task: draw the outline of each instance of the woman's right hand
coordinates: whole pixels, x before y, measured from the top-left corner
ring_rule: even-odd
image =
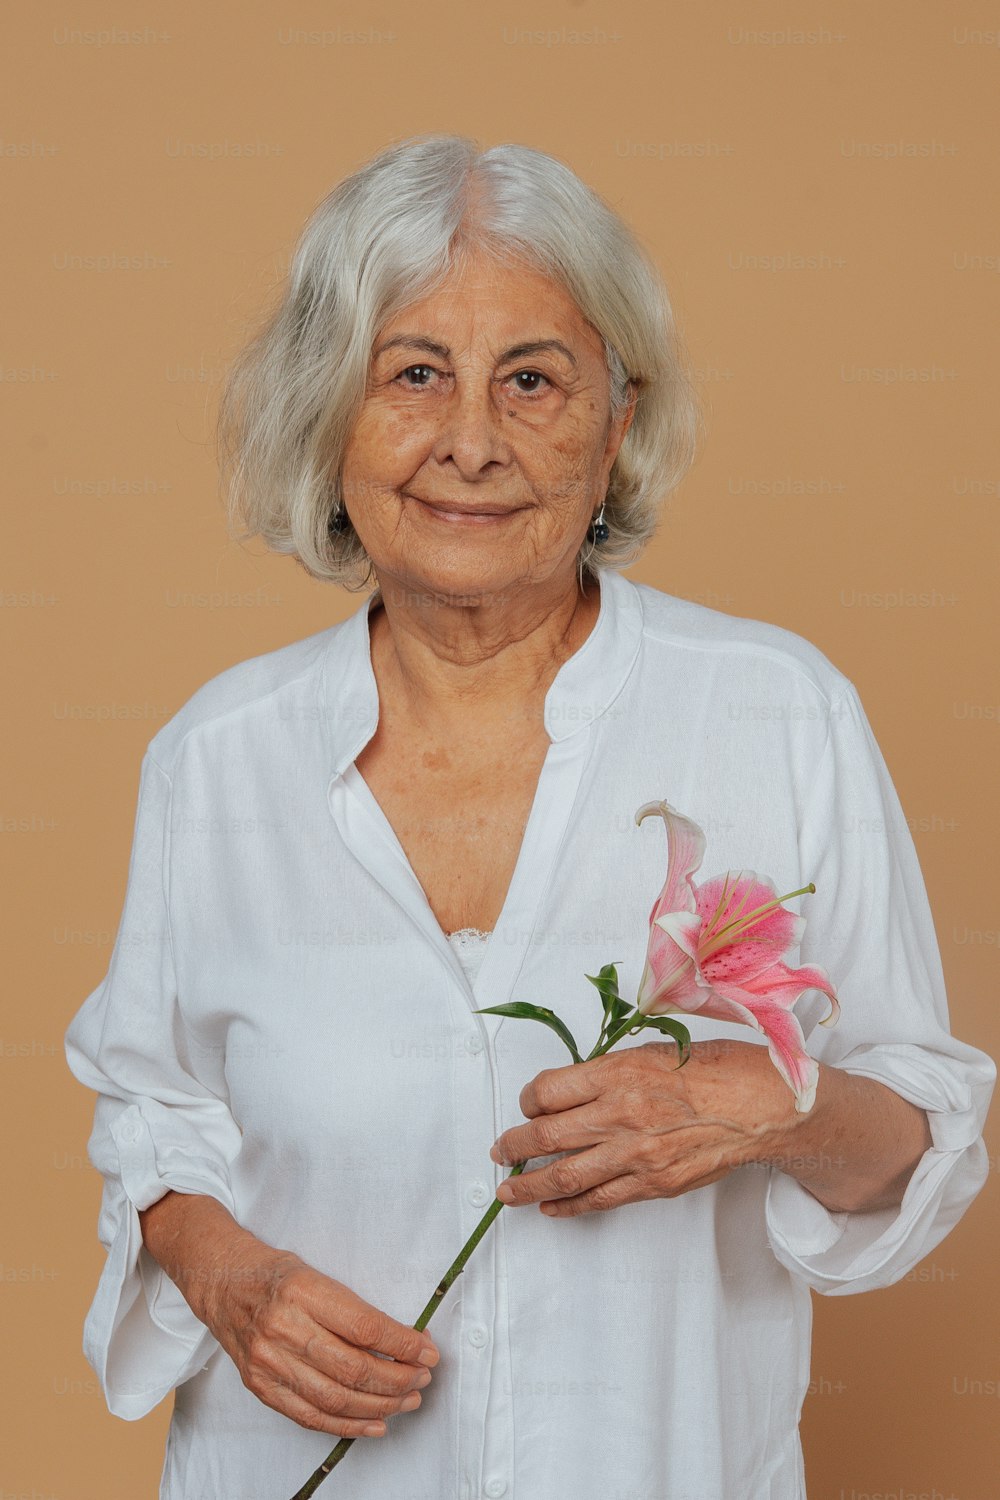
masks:
[[[420,1406],[419,1388],[428,1384],[439,1354],[429,1335],[403,1325],[292,1253],[272,1248],[239,1226],[216,1199],[169,1193],[141,1215],[144,1241],[150,1252],[177,1283],[196,1313],[236,1365],[244,1384],[261,1401],[306,1428],[352,1438],[385,1434],[385,1417]]]
[[[437,1362],[438,1352],[427,1336],[403,1325],[294,1255],[271,1250],[259,1242],[261,1254],[241,1261],[221,1280],[209,1299],[210,1329],[237,1366],[244,1383],[261,1401],[305,1427],[348,1437],[384,1435],[386,1416],[420,1407],[419,1389],[431,1382],[430,1364]]]

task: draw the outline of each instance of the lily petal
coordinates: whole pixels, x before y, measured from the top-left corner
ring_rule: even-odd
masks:
[[[814,1105],[819,1073],[818,1063],[805,1052],[802,1030],[794,1013],[779,1004],[763,1001],[756,1004],[754,1010],[754,1023],[767,1039],[769,1055],[775,1067],[794,1093],[796,1112],[807,1113]]]
[[[828,975],[822,967],[815,965],[804,966],[794,970],[782,963],[778,964],[742,984],[742,988],[749,994],[760,994],[788,1006],[792,1005],[806,989],[817,989],[826,995],[831,1004],[830,1012],[821,1020],[820,1025],[834,1025],[840,1015],[840,1004]]]
[[[647,815],[656,814],[662,817],[666,828],[668,847],[668,863],[665,883],[651,910],[650,923],[663,913],[676,911],[695,912],[695,891],[690,877],[701,866],[707,842],[698,824],[679,814],[667,802],[648,802],[636,812],[636,823],[640,824]]]
[[[637,1000],[637,1008],[646,1015],[663,1014],[677,1007],[684,1008],[684,1001],[702,993],[697,981],[696,959],[701,922],[695,914],[681,911],[672,911],[658,917],[652,922],[645,966]]]
[[[699,1009],[698,1013],[722,1020],[751,1025],[766,1037],[770,1059],[795,1096],[795,1110],[801,1113],[808,1112],[814,1103],[819,1071],[818,1065],[805,1051],[803,1034],[798,1020],[790,1008],[790,1003],[761,994],[752,994],[735,986],[725,986],[712,994]]]

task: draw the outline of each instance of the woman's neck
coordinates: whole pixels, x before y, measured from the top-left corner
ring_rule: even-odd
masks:
[[[577,651],[595,626],[600,607],[600,584],[588,577],[581,592],[574,574],[567,588],[530,588],[468,604],[439,603],[429,594],[379,579],[381,601],[373,607],[369,619],[372,663],[381,698],[401,706],[411,719],[437,738],[461,728],[467,735],[470,721],[483,724],[527,716],[540,719],[543,700],[561,664]]]

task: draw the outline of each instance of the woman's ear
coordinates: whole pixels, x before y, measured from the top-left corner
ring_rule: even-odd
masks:
[[[610,452],[612,456],[612,467],[621,444],[631,424],[635,414],[641,382],[637,379],[629,379],[628,384],[629,400],[627,406],[611,424],[609,431],[606,453]]]
[[[641,384],[638,379],[630,378],[628,382],[629,402],[624,418],[624,424],[622,436],[627,432],[635,415]]]

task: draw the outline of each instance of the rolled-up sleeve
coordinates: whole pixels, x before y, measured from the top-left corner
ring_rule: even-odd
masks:
[[[927,1112],[932,1143],[915,1168],[899,1208],[860,1213],[831,1213],[792,1176],[772,1168],[765,1207],[770,1244],[779,1261],[821,1294],[844,1295],[889,1285],[900,1279],[948,1234],[983,1186],[989,1167],[982,1131],[997,1072],[990,1057],[950,1035],[948,1006],[934,925],[913,840],[887,768],[853,686],[848,683],[830,705],[829,732],[805,808],[800,837],[803,877],[818,888],[802,907],[807,923],[800,951],[801,961],[822,964],[836,985],[843,1010],[838,1023],[828,1028],[816,1024],[829,1007],[825,999],[807,1002],[804,1017],[808,1049],[818,1061],[878,1081]]]
[[[141,768],[138,804],[123,912],[107,974],[71,1021],[65,1036],[66,1061],[76,1078],[99,1095],[87,1153],[104,1180],[97,1232],[108,1256],[84,1327],[83,1350],[99,1379],[111,1412],[131,1420],[147,1414],[169,1391],[202,1368],[219,1345],[176,1286],[143,1246],[138,1213],[172,1190],[213,1196],[233,1213],[230,1167],[241,1147],[241,1132],[225,1101],[195,1076],[179,1015],[169,917],[171,782],[147,749]]]

